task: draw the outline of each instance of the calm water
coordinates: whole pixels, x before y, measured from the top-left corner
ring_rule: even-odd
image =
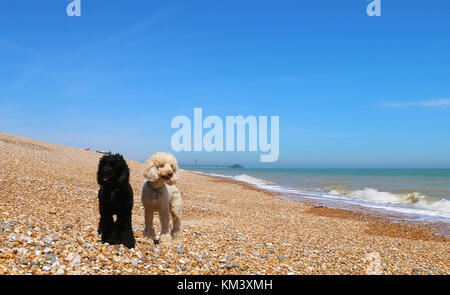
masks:
[[[265,189],[300,196],[308,196],[312,198],[356,203],[360,205],[381,209],[432,217],[437,217],[450,220],[450,169],[190,169],[199,172],[243,181]]]

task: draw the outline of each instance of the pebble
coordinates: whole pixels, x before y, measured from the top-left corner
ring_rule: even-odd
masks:
[[[74,259],[72,262],[73,265],[77,265],[80,264],[80,260],[78,259]]]
[[[52,262],[53,262],[57,260],[57,256],[53,254],[47,254],[46,257],[46,259]]]
[[[136,258],[136,259],[133,260],[132,266],[135,267],[139,266],[142,262],[142,260]]]
[[[186,251],[182,248],[176,248],[175,251],[175,253],[180,254],[184,254]]]

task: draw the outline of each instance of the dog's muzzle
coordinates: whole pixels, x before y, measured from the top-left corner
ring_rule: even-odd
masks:
[[[173,173],[170,172],[165,175],[163,177],[162,175],[163,179],[168,180],[169,180],[173,177]]]

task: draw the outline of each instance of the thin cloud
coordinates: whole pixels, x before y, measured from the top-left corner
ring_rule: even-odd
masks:
[[[174,9],[173,5],[154,13],[149,15],[145,18],[138,22],[132,24],[100,41],[86,46],[78,49],[78,51],[81,51],[89,49],[91,50],[93,49],[120,42],[129,37],[135,35],[137,35],[158,22],[163,19],[170,15]]]
[[[31,67],[26,68],[22,75],[15,84],[15,88],[21,88],[32,78],[39,74],[43,74],[52,79],[61,82],[61,78],[58,74],[45,69],[51,69],[50,64],[57,64],[68,60],[74,56],[80,57],[87,52],[101,52],[102,47],[116,43],[122,42],[128,38],[138,35],[153,25],[157,24],[160,20],[169,16],[176,8],[172,5],[151,14],[150,14],[145,18],[128,26],[123,29],[108,36],[104,39],[90,43],[58,55],[48,56],[44,56],[33,50],[10,43],[0,42],[0,46],[6,47],[40,57],[42,58]]]
[[[42,55],[36,51],[32,49],[27,48],[16,44],[15,43],[5,42],[0,41],[0,46],[3,47],[11,49],[27,54],[40,57]]]
[[[385,103],[381,103],[380,106],[389,107],[406,107],[410,106],[417,107],[446,107],[450,106],[450,99],[436,99],[438,100],[433,100],[419,101],[413,102]]]

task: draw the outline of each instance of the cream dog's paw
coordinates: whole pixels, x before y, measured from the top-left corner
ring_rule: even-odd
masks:
[[[167,234],[161,234],[159,238],[159,243],[163,244],[167,244],[171,242],[172,240],[171,236],[168,232]]]
[[[144,229],[143,233],[142,234],[143,238],[155,240],[155,233],[153,229],[147,230],[149,229]]]
[[[183,236],[181,231],[173,231],[172,234],[172,239],[177,240],[175,241],[179,241],[182,240]]]

